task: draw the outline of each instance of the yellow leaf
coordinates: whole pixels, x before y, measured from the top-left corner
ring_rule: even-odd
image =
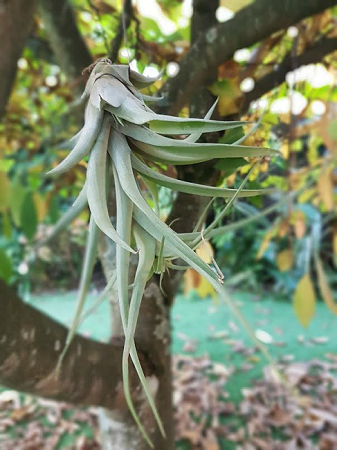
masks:
[[[299,204],[300,203],[305,203],[309,201],[316,192],[316,190],[315,188],[311,188],[303,191],[298,197]]]
[[[282,238],[289,234],[289,223],[288,218],[286,218],[282,220],[281,221],[278,228],[278,236]]]
[[[284,250],[279,253],[278,254],[276,258],[277,265],[280,271],[282,272],[287,271],[291,269],[293,265],[293,252],[291,249],[287,249],[285,250]]]
[[[260,172],[263,173],[268,171],[269,169],[269,164],[266,160],[265,162],[260,163]]]
[[[300,239],[304,237],[306,230],[306,224],[305,215],[300,211],[295,211],[292,216],[292,220],[291,220],[294,230],[296,238]]]
[[[287,141],[285,142],[281,145],[280,152],[281,152],[283,157],[286,159],[288,158],[289,154],[289,145]]]
[[[286,113],[281,113],[278,115],[281,122],[283,123],[290,124],[291,122],[291,117],[292,117],[290,112]]]
[[[224,95],[219,98],[218,108],[221,115],[221,116],[232,115],[230,114],[235,114],[238,112],[237,97],[239,96],[231,94],[230,96]]]
[[[209,265],[212,261],[212,257],[214,256],[214,252],[212,247],[208,240],[204,242],[202,242],[196,251],[197,255],[205,262]]]
[[[38,219],[39,222],[43,222],[42,221],[46,215],[48,210],[48,206],[46,200],[47,199],[43,197],[39,194],[35,193],[33,195],[34,201],[36,208]]]
[[[202,279],[202,276],[192,268],[188,268],[190,269],[187,269],[184,275],[184,294],[186,295],[188,294],[190,290],[195,289],[198,287]]]
[[[202,299],[208,296],[216,297],[216,292],[210,283],[206,280],[197,272],[193,269],[187,269],[184,275],[184,290],[185,296],[191,289],[195,289],[198,294]],[[208,264],[212,262],[212,257],[214,256],[214,252],[211,244],[207,241],[200,244],[196,251],[197,255],[204,261]]]
[[[319,155],[318,148],[320,143],[320,139],[315,134],[311,133],[309,138],[307,156],[309,163],[312,167],[315,163],[319,157]]]
[[[5,212],[8,207],[10,203],[10,199],[11,185],[6,173],[4,171],[0,171],[0,212]]]
[[[275,230],[273,229],[271,230],[269,230],[264,237],[260,246],[256,259],[260,259],[263,255],[267,248],[271,240],[275,233]]]
[[[332,211],[334,206],[334,189],[331,177],[331,169],[326,169],[319,177],[317,185],[319,194],[321,199],[327,210],[328,211]]]
[[[319,257],[318,256],[315,260],[317,273],[318,277],[318,283],[320,291],[321,294],[328,308],[335,314],[337,314],[337,304],[334,300],[333,295],[331,290],[325,273],[323,267],[322,263]]]
[[[295,313],[299,321],[303,327],[307,327],[311,321],[315,313],[315,306],[316,298],[313,285],[309,275],[307,272],[302,278],[299,282],[296,288],[294,296],[293,305]]]
[[[228,177],[226,181],[227,181],[227,185],[230,187],[233,186],[234,183],[236,178],[236,172],[233,173],[233,174]]]
[[[226,8],[232,10],[230,11],[236,12],[252,3],[255,0],[220,0],[220,5]]]
[[[210,90],[214,95],[219,97],[218,109],[220,113],[220,115],[225,116],[230,114],[234,114],[238,112],[238,100],[242,95],[239,85],[239,80],[237,76],[235,78],[223,80],[215,83],[210,87]]]
[[[216,296],[216,292],[212,285],[203,277],[201,277],[201,280],[196,290],[196,291],[201,298],[204,298],[208,296],[212,296],[214,299]]]

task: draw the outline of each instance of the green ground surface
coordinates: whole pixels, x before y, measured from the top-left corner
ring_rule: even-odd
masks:
[[[192,292],[188,297],[178,296],[172,310],[173,340],[173,353],[187,353],[196,356],[208,354],[212,360],[218,362],[235,367],[235,374],[231,376],[226,386],[232,400],[238,401],[241,397],[241,388],[249,385],[252,379],[260,375],[265,362],[259,353],[252,357],[243,356],[232,351],[233,345],[241,341],[247,347],[252,347],[252,343],[247,334],[228,311],[225,305],[209,299],[200,299]],[[337,353],[336,341],[337,335],[337,319],[321,302],[317,305],[316,314],[308,328],[304,329],[296,320],[290,302],[283,299],[276,300],[267,295],[258,298],[250,293],[237,292],[233,295],[243,313],[254,328],[268,333],[275,341],[267,346],[275,358],[282,356],[291,357],[297,360],[307,360],[317,358],[324,358],[325,353]],[[57,293],[37,296],[31,298],[30,303],[61,322],[70,325],[75,306],[76,293]],[[97,340],[107,340],[109,336],[109,305],[105,302],[81,326],[80,332]],[[182,351],[188,339],[196,340],[196,349],[193,353]],[[95,302],[96,295],[90,295],[88,299],[87,308]]]

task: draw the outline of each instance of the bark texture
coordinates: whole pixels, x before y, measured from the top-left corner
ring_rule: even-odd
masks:
[[[219,6],[219,0],[193,0],[193,14],[191,22],[191,45],[195,44],[202,35],[207,32],[207,30],[216,25],[217,21],[215,15],[216,11]],[[215,99],[211,92],[206,88],[210,85],[217,79],[217,74],[218,68],[214,67],[213,69],[209,69],[207,76],[202,84],[194,91],[193,95],[190,99],[190,117],[204,117],[206,113]]]
[[[21,54],[28,36],[33,24],[33,17],[37,4],[37,0],[0,0],[0,40],[1,44],[0,61],[0,78],[1,82],[0,91],[0,119],[3,115],[15,80],[17,69],[17,61]]]
[[[79,92],[82,91],[84,81],[81,75],[83,69],[84,69],[92,63],[92,58],[84,40],[81,35],[77,26],[76,19],[71,4],[68,0],[40,0],[40,13],[46,28],[49,40],[58,62],[62,70],[74,85],[75,90]]]
[[[63,326],[21,300],[4,282],[0,280],[0,313],[4,320],[0,321],[0,384],[8,387],[33,394],[73,403],[102,406],[127,412],[121,381],[121,361],[124,341],[124,337],[115,337],[110,344],[104,344],[76,335],[63,362],[61,373],[58,380],[55,376],[55,369],[58,358],[64,346],[68,330]],[[150,377],[157,377],[162,371],[160,355],[154,356],[154,349],[150,350],[151,354],[147,355],[142,351],[148,346],[147,342],[137,344],[145,374]],[[135,391],[139,390],[137,378],[131,370],[132,386]]]

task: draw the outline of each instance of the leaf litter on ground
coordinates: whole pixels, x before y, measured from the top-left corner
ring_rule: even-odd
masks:
[[[337,448],[337,354],[327,353],[324,360],[313,359],[307,362],[294,361],[293,358],[282,357],[278,365],[280,370],[285,376],[293,392],[277,380],[270,367],[265,367],[263,375],[242,390],[242,400],[236,405],[226,391],[226,385],[230,377],[235,377],[236,370],[234,366],[227,366],[211,361],[208,356],[194,357],[190,355],[178,355],[173,357],[174,418],[177,444],[184,442],[190,450],[217,450],[233,448],[240,450],[333,450]],[[22,394],[9,390],[0,392],[0,450],[50,450],[57,449],[92,450],[100,449],[98,428],[95,408],[76,408],[71,405]],[[66,435],[72,437],[71,443],[63,443],[62,438]],[[91,431],[91,436],[84,430],[84,425]]]

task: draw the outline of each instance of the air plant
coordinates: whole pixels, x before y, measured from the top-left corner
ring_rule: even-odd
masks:
[[[185,182],[164,175],[152,168],[158,163],[177,165],[195,164],[217,158],[246,157],[261,157],[275,154],[275,150],[240,145],[241,140],[233,144],[205,143],[196,143],[202,133],[226,130],[241,126],[244,122],[234,122],[210,120],[215,103],[204,119],[185,118],[156,114],[145,103],[161,99],[142,94],[139,90],[150,85],[158,79],[145,77],[124,65],[113,65],[107,59],[94,65],[82,97],[87,102],[83,129],[68,142],[72,149],[64,160],[48,174],[58,176],[89,156],[85,184],[74,204],[55,226],[51,238],[65,227],[88,205],[91,213],[84,263],[79,290],[76,314],[58,365],[60,371],[62,360],[83,318],[83,309],[97,252],[98,233],[102,232],[116,243],[116,272],[100,297],[99,302],[116,281],[120,312],[125,338],[122,366],[125,399],[138,426],[151,447],[152,443],[139,419],[132,402],[129,383],[128,363],[131,358],[157,422],[163,435],[164,429],[142,369],[135,346],[134,337],[140,306],[147,281],[154,272],[161,273],[167,268],[183,268],[171,262],[180,257],[188,267],[193,268],[206,278],[222,296],[250,333],[255,340],[254,334],[225,291],[220,273],[202,260],[194,251],[205,237],[211,237],[214,228],[236,198],[258,195],[261,190],[245,190],[243,182],[239,189],[220,188]],[[197,228],[192,233],[178,234],[159,218],[157,204],[154,210],[149,205],[139,185],[140,178],[153,187],[162,186],[178,191],[205,196],[229,198],[229,202],[220,217],[201,233]],[[115,189],[117,210],[116,229],[112,225],[108,212],[107,197],[113,181]],[[129,266],[131,253],[138,253],[138,263],[129,300]],[[188,135],[185,139],[166,137],[170,135]]]

